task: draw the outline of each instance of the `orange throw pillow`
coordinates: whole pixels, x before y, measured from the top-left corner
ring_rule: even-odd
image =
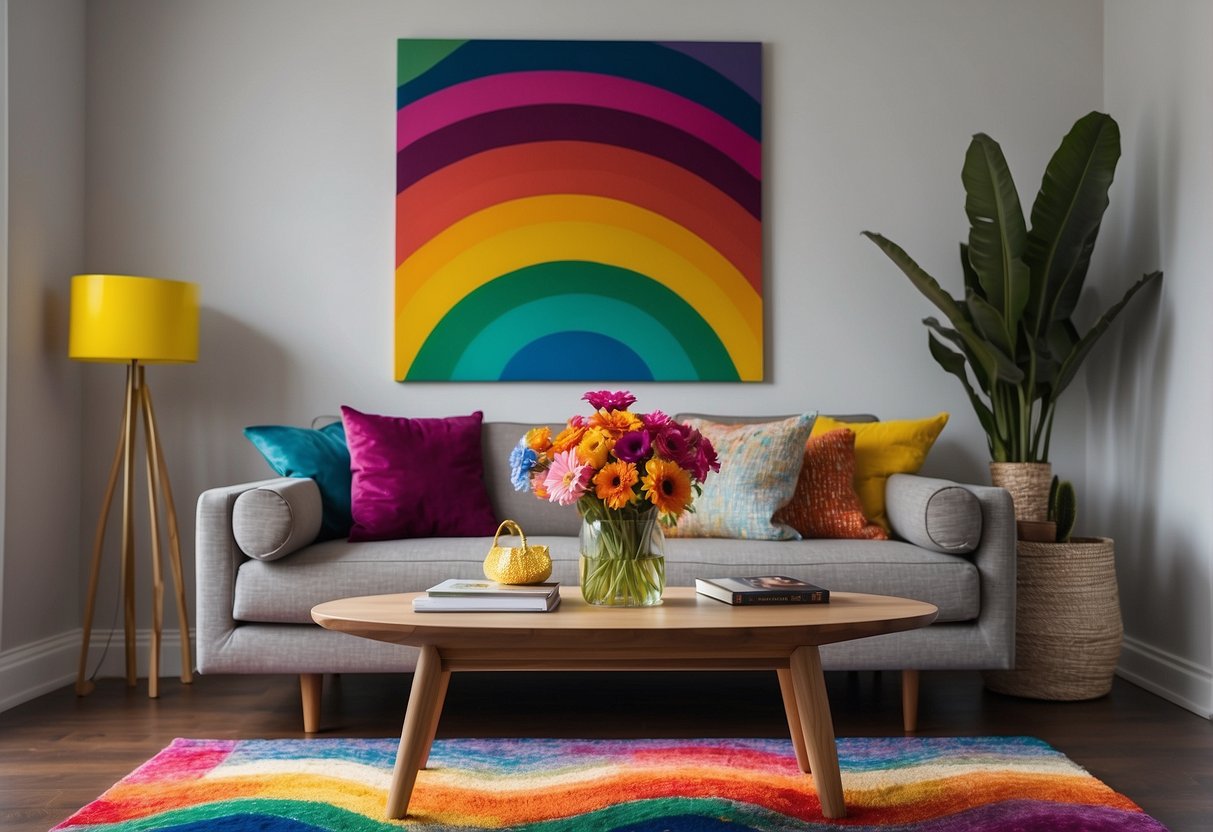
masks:
[[[806,443],[803,463],[792,500],[775,514],[775,521],[785,523],[795,529],[805,538],[826,538],[888,540],[888,534],[882,527],[869,521],[865,516],[854,484],[855,466],[855,432],[846,428],[839,428],[810,438]]]

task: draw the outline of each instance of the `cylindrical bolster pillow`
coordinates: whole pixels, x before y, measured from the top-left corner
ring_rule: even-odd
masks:
[[[886,488],[886,509],[892,530],[899,537],[920,547],[947,554],[969,554],[979,546],[982,530],[982,517],[980,504],[976,496],[965,488],[951,481],[904,474],[895,474],[889,478]]]
[[[321,528],[322,508],[320,493],[316,483],[311,478],[294,478],[246,491],[238,496],[233,507],[233,534],[241,550],[251,558],[268,561],[283,557],[313,542]]]

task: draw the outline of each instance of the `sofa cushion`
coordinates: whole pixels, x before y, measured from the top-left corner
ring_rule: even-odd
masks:
[[[233,506],[233,534],[240,549],[250,557],[262,560],[277,560],[313,542],[321,529],[323,508],[319,489],[315,480],[299,478],[283,480],[246,491],[238,496]]]
[[[929,551],[901,541],[824,540],[764,541],[698,538],[666,540],[667,585],[690,586],[696,577],[747,574],[785,574],[837,591],[852,591],[908,597],[935,604],[940,609],[939,622],[973,620],[978,614],[980,597],[978,569],[966,558]],[[238,569],[233,617],[245,622],[313,623],[309,612],[315,604],[342,597],[423,590],[447,578],[479,579],[490,541],[479,538],[431,538],[350,544],[342,540],[317,543],[282,561],[245,561]],[[563,593],[577,593],[579,553],[577,537],[532,535],[528,532],[529,543],[549,546],[553,562],[552,580],[561,582]]]
[[[894,475],[889,478],[886,491],[887,512],[892,530],[901,538],[914,544],[934,551],[952,554],[967,554],[975,551],[980,542],[983,528],[980,503],[972,492],[962,486],[946,480],[918,476]]]
[[[694,500],[694,512],[684,513],[670,533],[679,537],[713,537],[786,540],[798,537],[796,531],[786,524],[773,521],[775,512],[790,500],[795,490],[803,458],[804,447],[812,426],[813,414],[804,414],[781,421],[750,424],[724,424],[689,418],[685,423],[709,440],[718,455],[721,470],[702,485],[702,493]]]
[[[306,428],[274,425],[251,426],[244,429],[244,434],[263,456],[274,472],[281,476],[314,479],[318,485],[323,508],[321,539],[346,538],[352,525],[350,456],[342,423],[336,422],[315,430]]]
[[[492,535],[497,525],[484,483],[482,452],[482,412],[447,418],[407,418],[366,414],[344,405],[341,410],[351,457],[353,525],[349,540],[360,541],[415,537]]]

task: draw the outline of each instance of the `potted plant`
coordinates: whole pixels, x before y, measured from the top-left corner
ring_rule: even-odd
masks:
[[[1072,536],[1078,514],[1074,486],[1054,478],[1050,492],[1049,522],[1056,527],[1052,541],[1021,539],[1017,545],[1016,662],[1014,670],[984,671],[985,686],[999,693],[1047,700],[1086,700],[1109,693],[1122,643],[1123,630],[1115,571],[1113,540]]]
[[[943,314],[946,321],[925,317],[930,353],[944,370],[960,379],[987,437],[993,482],[1011,490],[1018,520],[1045,521],[1051,472],[1049,457],[1052,426],[1058,400],[1097,341],[1134,295],[1163,274],[1157,271],[1145,275],[1081,334],[1071,316],[1079,302],[1120,152],[1119,126],[1108,114],[1093,112],[1076,121],[1049,162],[1031,212],[1031,228],[1026,225],[1015,186],[999,144],[983,133],[972,137],[962,171],[970,229],[968,240],[960,245],[964,298],[954,298],[899,246],[878,233],[863,231]]]

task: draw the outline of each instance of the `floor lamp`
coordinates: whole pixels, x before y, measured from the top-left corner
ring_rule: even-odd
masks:
[[[137,684],[136,651],[134,501],[137,430],[140,415],[144,424],[150,528],[153,619],[148,696],[158,698],[164,586],[161,561],[161,499],[166,522],[170,565],[175,585],[182,654],[181,682],[192,682],[192,662],[176,512],[150,394],[144,375],[145,363],[192,363],[198,359],[198,287],[192,283],[134,276],[91,274],[72,277],[69,346],[69,356],[76,360],[125,363],[127,367],[124,412],[95,536],[76,685],[76,695],[85,696],[93,690],[86,668],[106,528],[120,469],[122,476],[121,581],[123,587],[126,678],[129,687]]]

